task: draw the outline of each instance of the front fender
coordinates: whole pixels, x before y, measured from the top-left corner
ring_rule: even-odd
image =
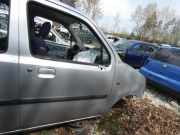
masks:
[[[122,98],[128,96],[133,96],[142,97],[144,93],[146,86],[146,82],[144,77],[136,70],[124,63],[120,61],[117,65],[116,68],[116,72],[114,78],[112,90],[111,95],[109,97],[109,102],[111,102],[111,106],[112,106]]]

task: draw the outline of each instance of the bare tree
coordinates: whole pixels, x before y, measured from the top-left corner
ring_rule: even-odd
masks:
[[[176,26],[177,22],[177,17],[176,19],[175,11],[170,9],[169,7],[166,7],[164,8],[160,11],[159,12],[159,27],[160,39],[161,41],[165,40],[170,43],[174,42],[174,36],[173,38],[174,34],[173,31]]]
[[[157,18],[158,20],[157,11],[157,5],[155,4],[149,4],[144,10],[144,14],[145,22],[142,27],[144,36],[145,38],[152,41],[156,40],[157,30],[158,21]]]
[[[132,20],[134,21],[135,25],[134,33],[140,37],[139,39],[142,40],[148,40],[162,42],[173,43],[177,43],[178,41],[178,37],[180,32],[177,32],[180,30],[178,27],[178,20],[174,13],[176,12],[167,7],[160,10],[158,9],[157,4],[149,4],[144,8],[138,6],[132,16]]]
[[[115,33],[121,32],[120,31],[120,16],[118,12],[114,17],[114,21],[113,19],[114,23],[112,27],[112,32]]]
[[[143,38],[143,31],[142,27],[145,22],[144,12],[142,7],[140,6],[138,6],[135,11],[132,15],[132,22],[133,20],[135,24],[134,33],[139,36],[140,40],[141,39]]]
[[[96,21],[97,18],[102,16],[103,15],[101,7],[101,0],[80,0],[77,5],[78,5],[78,8],[87,15],[95,21]]]

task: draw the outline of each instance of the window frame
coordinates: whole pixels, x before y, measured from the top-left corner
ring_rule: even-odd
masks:
[[[57,62],[63,62],[76,64],[87,65],[93,66],[97,66],[101,65],[102,66],[109,67],[111,65],[112,57],[111,59],[111,54],[104,43],[103,43],[102,39],[98,36],[94,29],[89,25],[91,24],[89,24],[81,18],[77,16],[75,16],[62,10],[59,10],[52,7],[46,6],[48,5],[42,5],[44,4],[34,1],[31,1],[27,2],[27,7],[26,5],[27,9],[26,8],[27,16],[27,25],[28,23],[27,28],[28,32],[29,46],[30,55],[35,58],[46,60],[49,60]],[[97,39],[98,41],[101,45],[102,46],[101,49],[101,51],[103,47],[105,49],[109,59],[108,62],[109,60],[108,66],[107,64],[103,64],[89,63],[74,61],[66,59],[58,59],[57,57],[57,59],[49,57],[37,55],[34,55],[32,52],[31,44],[30,27],[30,6],[31,6],[34,5],[42,7],[44,9],[48,8],[47,9],[52,11],[54,12],[61,13],[65,15],[76,19],[80,22],[87,26],[89,29]],[[103,53],[101,57],[103,58]],[[103,63],[103,59],[102,58],[102,63]]]
[[[9,33],[10,27],[10,23],[11,19],[10,21],[11,16],[10,18],[11,14],[11,0],[9,0],[9,4],[8,17],[8,21],[7,26],[8,24],[7,29],[7,37],[6,48],[2,50],[0,50],[0,54],[6,53],[8,51],[9,45]]]

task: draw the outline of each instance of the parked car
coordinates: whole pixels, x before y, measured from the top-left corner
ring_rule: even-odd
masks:
[[[62,3],[51,0],[0,0],[0,8],[7,9],[8,15],[0,15],[2,18],[0,22],[3,26],[7,27],[7,33],[3,33],[3,37],[0,37],[0,134],[22,132],[28,130],[32,130],[80,120],[93,118],[110,111],[111,107],[120,100],[123,96],[142,96],[145,88],[145,78],[140,73],[121,61],[116,52],[108,43],[103,34],[92,21],[74,9]],[[49,34],[55,26],[63,26],[70,38],[66,38],[66,43],[60,41],[53,38],[49,38]],[[79,33],[86,30],[88,36],[92,36],[91,41],[84,42]],[[39,27],[35,21],[36,16],[43,20],[47,20]],[[62,38],[60,35],[58,38]]]
[[[172,45],[168,44],[160,44],[161,47],[172,47]]]
[[[140,41],[132,40],[130,41],[129,41],[131,45],[131,47],[127,49],[125,56],[124,61],[125,62],[135,68],[139,68],[143,66],[145,61],[146,61],[148,57],[152,56],[156,51],[159,48],[155,45],[150,43]]]
[[[110,35],[107,34],[106,37],[107,37],[107,41],[111,44],[113,44],[118,41],[124,39],[116,36]]]
[[[127,41],[129,40],[123,39],[121,40],[120,40],[114,43],[113,45],[118,54],[123,61],[125,56],[125,55],[128,48],[130,48],[132,44],[129,43],[131,42]]]
[[[162,48],[157,51],[153,56],[154,57],[148,58],[148,59],[145,63],[145,64],[140,70],[141,73],[149,80],[150,80],[155,83],[170,89],[175,92],[180,93],[180,48],[169,48],[165,47],[167,48]]]

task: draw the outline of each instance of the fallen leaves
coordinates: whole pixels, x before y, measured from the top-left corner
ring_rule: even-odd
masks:
[[[146,99],[124,99],[120,102],[117,104],[115,106],[110,113],[107,114],[100,119],[82,121],[80,127],[82,127],[82,129],[81,128],[77,130],[69,128],[59,128],[52,130],[54,129],[47,131],[43,131],[36,134],[34,135],[74,135],[78,134],[87,135],[180,135],[180,115],[178,115],[174,112],[173,111],[168,109],[163,106],[154,106],[150,100],[145,98]],[[82,131],[81,133],[79,132],[81,129]]]
[[[99,125],[99,130],[104,130],[110,135],[175,135],[180,134],[180,116],[179,116],[170,110],[162,106],[158,107],[153,105],[148,99],[124,99],[124,100],[118,103],[112,111],[111,113],[104,116],[102,120],[101,119],[98,125]]]

